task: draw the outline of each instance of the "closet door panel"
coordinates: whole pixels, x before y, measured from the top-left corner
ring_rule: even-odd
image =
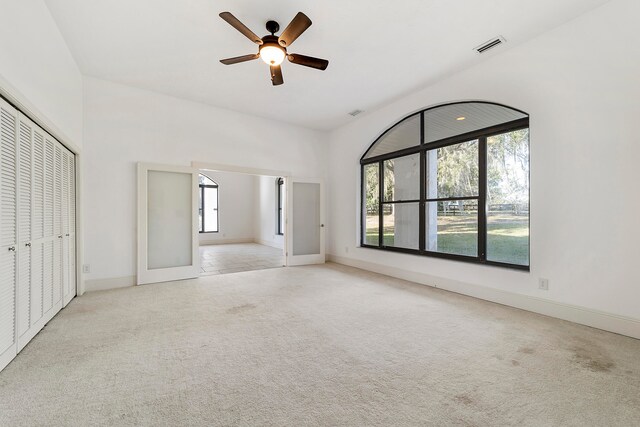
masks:
[[[19,118],[18,153],[18,181],[17,204],[18,218],[17,222],[18,228],[18,243],[17,248],[19,265],[18,270],[17,305],[16,309],[17,315],[18,338],[23,336],[29,330],[31,323],[30,317],[31,313],[30,305],[31,301],[31,253],[32,245],[31,240],[32,216],[32,150],[33,124],[20,114]]]
[[[32,169],[32,227],[31,231],[32,235],[31,284],[31,293],[30,291],[31,302],[30,327],[36,325],[43,315],[43,295],[44,291],[43,272],[43,263],[44,249],[43,245],[44,231],[44,202],[45,198],[44,194],[45,184],[44,180],[45,176],[45,145],[44,134],[39,128],[35,128],[33,134]]]
[[[16,135],[17,111],[0,99],[0,370],[15,356],[16,332],[15,306],[16,290],[16,189]]]
[[[69,202],[70,180],[69,172],[70,154],[66,149],[63,149],[62,158],[62,204],[61,208],[62,230],[62,277],[63,299],[63,306],[66,306],[73,296],[71,287],[69,263],[70,253],[69,255],[70,247],[69,242],[70,238],[69,227],[70,206]]]
[[[54,306],[61,304],[62,298],[62,276],[63,272],[62,263],[62,218],[61,214],[62,206],[62,149],[58,143],[54,143],[55,148],[54,157],[54,233],[53,280],[53,300]]]
[[[54,299],[54,246],[53,241],[56,236],[54,234],[54,143],[52,140],[45,138],[44,179],[44,218],[43,257],[43,301],[44,313],[47,313],[53,307]]]
[[[71,298],[75,297],[77,293],[76,282],[76,228],[75,213],[76,205],[75,201],[76,197],[75,174],[75,156],[73,153],[69,153],[69,238],[69,285],[71,292]]]

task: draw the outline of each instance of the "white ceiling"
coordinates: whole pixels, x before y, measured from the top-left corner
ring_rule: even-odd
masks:
[[[45,0],[83,74],[225,108],[322,130],[333,129],[355,119],[346,114],[354,109],[369,110],[548,30],[609,0],[395,0],[301,0],[188,0]],[[313,25],[289,48],[289,52],[324,58],[330,61],[328,69],[323,72],[285,62],[283,66],[285,85],[272,87],[268,67],[260,60],[229,66],[221,65],[219,59],[257,52],[258,47],[217,16],[221,11],[229,11],[260,36],[267,34],[264,24],[269,18],[278,21],[282,30],[299,10],[311,17]],[[497,35],[505,36],[508,44],[480,56],[471,49]]]

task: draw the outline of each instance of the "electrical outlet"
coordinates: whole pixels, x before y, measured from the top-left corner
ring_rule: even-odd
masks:
[[[539,281],[539,289],[542,290],[549,290],[549,280],[545,278],[540,278]]]
[[[82,268],[82,272],[86,274],[90,273],[90,265],[88,264],[84,264]]]

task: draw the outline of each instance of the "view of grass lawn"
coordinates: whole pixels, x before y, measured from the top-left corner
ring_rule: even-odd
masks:
[[[489,212],[487,220],[487,260],[522,265],[529,265],[529,220],[528,215],[518,215],[508,212]],[[477,217],[475,211],[466,214],[446,215],[438,213],[438,223],[437,252],[472,256],[477,256]],[[367,231],[366,242],[377,246],[378,240],[378,216],[367,215]],[[385,246],[394,246],[394,235],[393,218],[390,214],[384,217],[383,240]]]

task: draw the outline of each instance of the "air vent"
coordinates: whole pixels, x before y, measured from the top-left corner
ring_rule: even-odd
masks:
[[[354,117],[364,112],[361,110],[355,109],[357,110],[354,110],[348,113],[350,115]]]
[[[486,51],[506,43],[506,41],[502,36],[498,36],[474,48],[474,50],[478,53],[482,53],[486,52]]]

